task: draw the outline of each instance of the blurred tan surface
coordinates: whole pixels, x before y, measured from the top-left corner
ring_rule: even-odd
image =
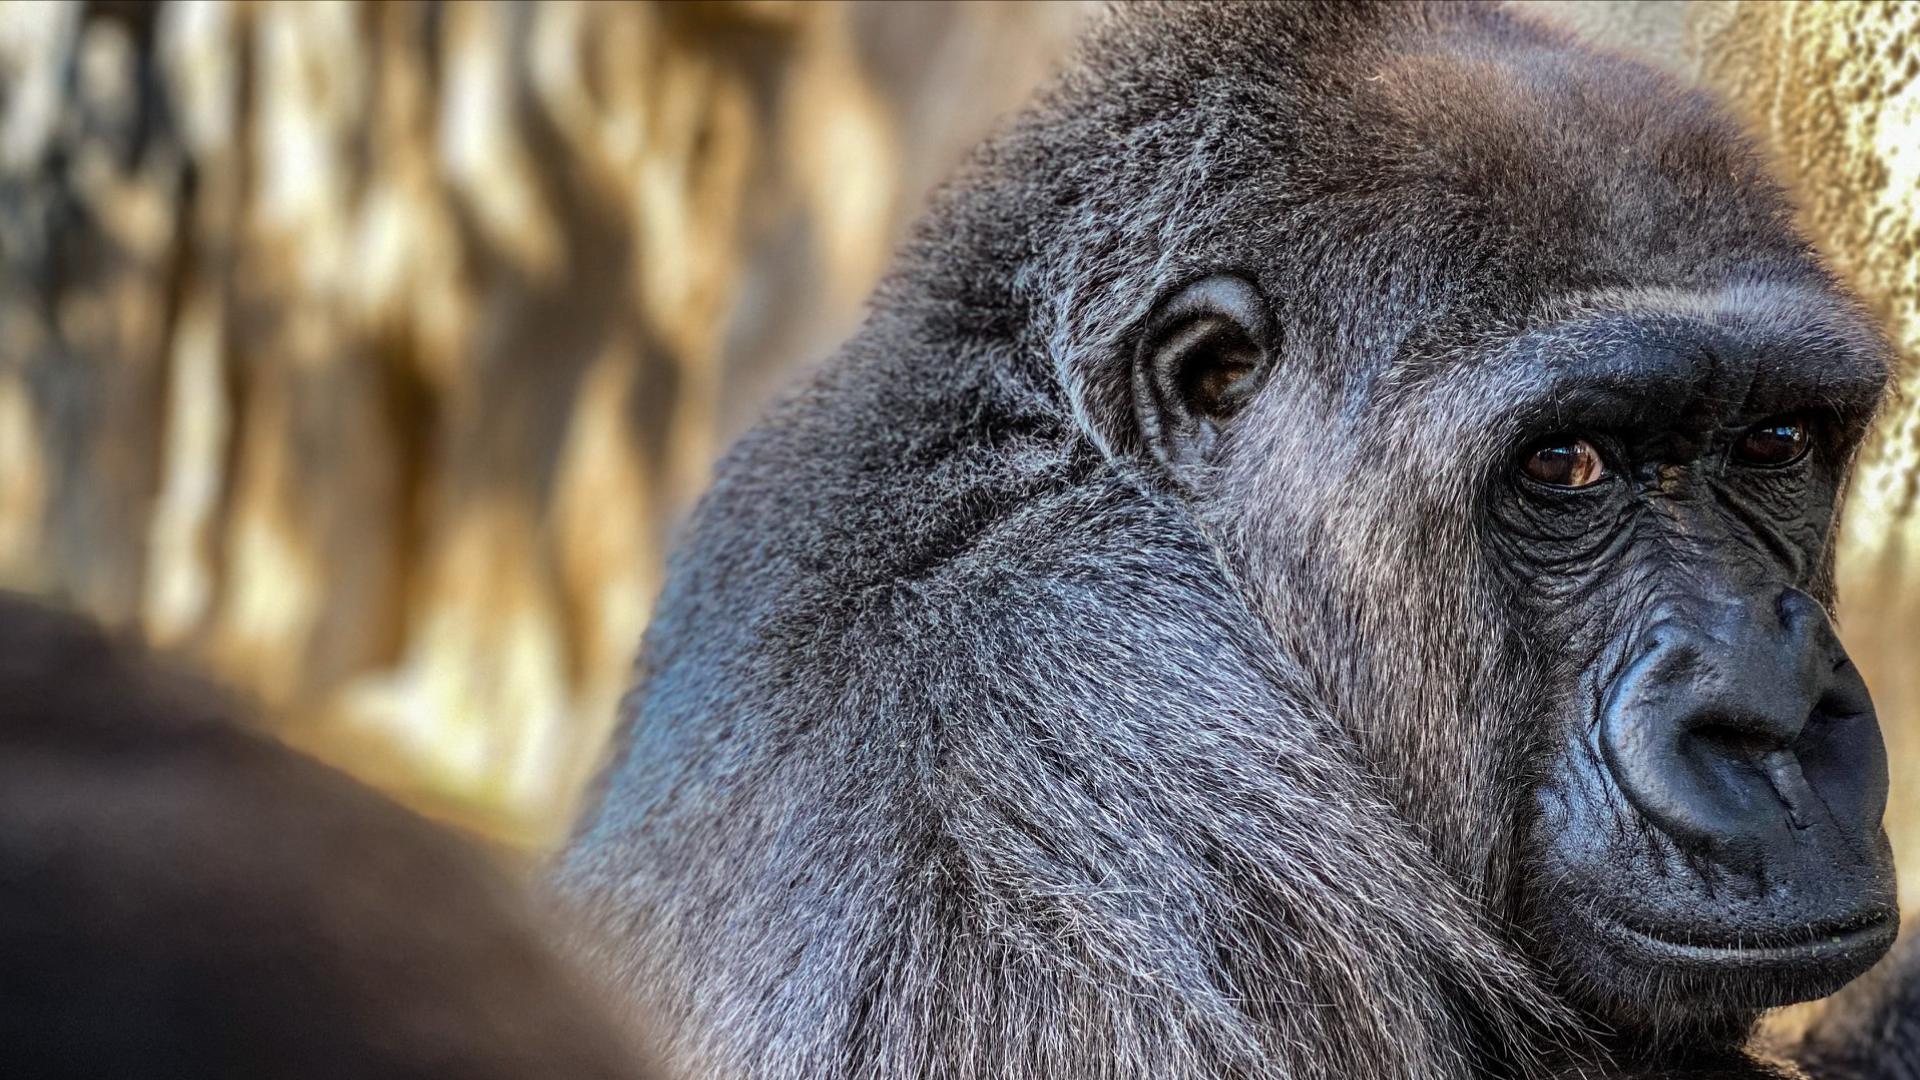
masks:
[[[711,459],[773,392],[780,372],[828,353],[851,326],[904,218],[997,113],[1018,103],[1065,41],[1078,10],[997,4],[209,4],[14,4],[0,15],[0,582],[64,597],[188,652],[260,697],[291,739],[445,814],[528,844],[554,838],[610,727],[674,522],[703,485]]]
[[[1042,76],[1088,11],[1082,4],[926,3],[451,4],[0,3],[0,583],[58,595],[187,652],[260,697],[288,738],[440,812],[528,846],[552,842],[603,745],[672,532],[716,454],[796,368],[825,356],[849,329],[898,232],[934,181]],[[1809,223],[1912,354],[1920,338],[1920,4],[1527,4],[1729,93],[1770,141],[1803,197]],[[1845,622],[1887,719],[1910,901],[1919,896],[1920,724],[1920,516],[1920,409],[1910,379],[1864,466],[1844,539]]]

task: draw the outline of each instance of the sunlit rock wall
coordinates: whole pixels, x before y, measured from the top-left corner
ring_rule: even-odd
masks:
[[[192,654],[261,698],[290,738],[438,810],[530,844],[552,839],[602,745],[676,518],[701,486],[711,459],[795,367],[825,355],[849,328],[903,221],[959,154],[1039,79],[1087,9],[1045,4],[314,4],[0,2],[0,582],[59,595]],[[1614,3],[1527,5],[1729,93],[1776,150],[1818,233],[1910,352],[1920,351],[1920,4]],[[1920,409],[1910,391],[1868,455],[1845,534],[1845,622],[1895,743],[1897,824],[1920,820],[1920,525],[1915,515]],[[1904,838],[1910,897],[1920,899],[1920,837]]]

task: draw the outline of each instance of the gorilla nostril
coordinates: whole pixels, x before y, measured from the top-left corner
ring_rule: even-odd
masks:
[[[1866,685],[1852,661],[1843,653],[1832,669],[1827,682],[1821,693],[1810,722],[1840,722],[1874,714],[1874,707]]]
[[[1756,761],[1782,748],[1782,740],[1775,735],[1757,730],[1752,727],[1731,722],[1709,721],[1695,726],[1692,733],[1695,739],[1729,758]]]

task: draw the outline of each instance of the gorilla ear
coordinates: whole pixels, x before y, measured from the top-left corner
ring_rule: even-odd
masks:
[[[1275,351],[1270,316],[1263,298],[1250,282],[1238,276],[1216,275],[1186,285],[1162,301],[1150,317],[1134,363],[1133,390],[1136,416],[1143,444],[1175,478],[1208,460],[1223,424],[1251,399],[1272,367]]]

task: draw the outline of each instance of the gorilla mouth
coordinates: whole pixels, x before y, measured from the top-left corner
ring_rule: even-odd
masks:
[[[1666,963],[1690,967],[1795,967],[1832,964],[1865,954],[1876,957],[1890,946],[1899,926],[1897,913],[1889,909],[1877,908],[1837,921],[1784,929],[1732,930],[1722,927],[1660,928],[1629,917],[1613,920],[1615,928],[1633,950]]]

